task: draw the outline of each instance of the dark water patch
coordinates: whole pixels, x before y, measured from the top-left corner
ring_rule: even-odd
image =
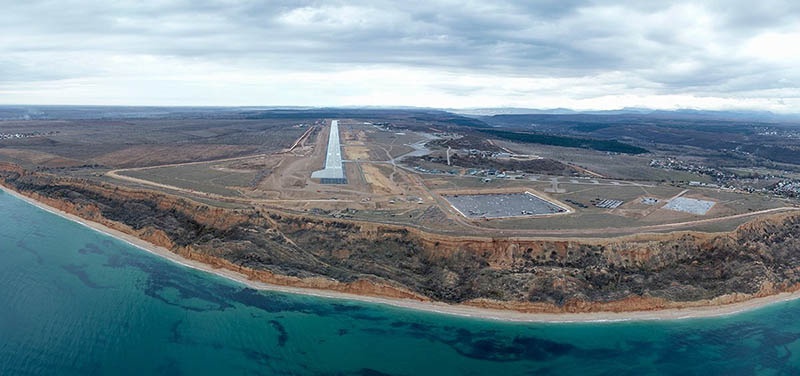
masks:
[[[425,324],[418,322],[411,322],[408,326],[409,329],[415,331],[430,331],[435,329],[436,327],[435,325]],[[452,331],[456,329],[452,327],[451,327],[444,327],[443,329],[446,331]]]
[[[456,341],[447,341],[458,353],[468,358],[499,362],[505,362],[525,360],[540,361],[551,361],[556,358],[566,356],[577,349],[574,345],[532,337],[516,337],[510,343],[501,338],[483,337],[475,338],[471,336],[460,335]]]
[[[253,361],[257,364],[263,366],[270,366],[270,361],[272,357],[265,352],[255,350],[251,349],[242,349],[239,351],[249,359]]]
[[[126,265],[133,266],[148,272],[148,277],[144,289],[146,295],[159,300],[167,304],[180,307],[195,312],[221,311],[234,307],[226,298],[234,288],[222,284],[210,283],[194,273],[189,273],[173,265],[166,265],[169,267],[155,268],[151,263],[139,262],[125,262]]]
[[[796,343],[800,337],[797,333],[789,332],[781,332],[777,330],[771,329],[765,331],[763,335],[759,338],[758,345],[755,349],[750,349],[751,353],[755,353],[757,357],[759,365],[765,369],[772,369],[783,372],[787,374],[800,375],[800,367],[792,366],[790,362],[793,358],[793,353],[791,349]]]
[[[334,313],[342,314],[346,314],[350,317],[360,320],[369,321],[382,321],[386,320],[386,317],[368,309],[364,306],[360,305],[346,304],[331,302],[330,306],[333,308]]]
[[[279,333],[277,341],[279,347],[284,347],[288,339],[288,333],[283,325],[279,322],[275,320],[270,320],[269,322],[275,330]]]
[[[359,329],[359,332],[372,336],[373,336],[387,337],[392,335],[397,331],[392,331],[392,330],[373,327],[365,327]]]
[[[330,305],[332,307],[334,311],[339,312],[352,312],[363,311],[365,308],[362,306],[358,306],[349,304],[345,304],[332,302]]]
[[[559,357],[567,355],[577,349],[574,345],[533,337],[515,337],[512,343],[515,350],[514,351],[521,350],[519,358],[537,360],[542,360],[555,357]]]
[[[262,294],[257,290],[249,288],[242,288],[230,294],[230,297],[238,303],[270,313],[275,313],[293,310],[302,311],[307,308],[283,298],[276,294]]]
[[[511,338],[494,330],[480,330],[476,331],[448,326],[439,326],[414,322],[394,321],[387,326],[392,330],[379,328],[363,328],[361,331],[370,335],[392,337],[412,337],[445,344],[449,346],[466,358],[493,362],[542,361],[550,361],[562,357],[579,355],[584,357],[601,358],[609,355],[611,351],[597,350],[583,350],[571,344],[532,336],[525,336],[517,335]]]
[[[170,330],[168,338],[168,341],[172,343],[180,343],[182,339],[182,337],[180,331],[180,327],[183,322],[183,320],[179,320],[174,322],[170,325]]]
[[[441,330],[447,332],[453,332],[458,330],[457,328],[449,327],[441,327],[433,325],[412,321],[394,321],[389,324],[390,327],[395,328],[404,328],[407,330],[415,332],[424,332],[427,334],[435,330]]]
[[[131,255],[125,252],[114,252],[112,253],[107,253],[106,255],[107,257],[104,266],[114,268],[135,267],[143,271],[147,270],[144,267],[146,263],[141,260],[134,260]]]
[[[348,313],[347,316],[357,320],[366,321],[378,322],[382,321],[386,321],[388,320],[385,316],[377,315],[379,314],[365,313]]]
[[[202,278],[187,272],[187,269],[182,268],[165,260],[161,259],[156,256],[148,254],[143,251],[126,244],[111,243],[106,247],[104,242],[104,247],[108,250],[105,252],[106,258],[104,266],[115,268],[134,268],[148,274],[156,274],[173,273],[175,278],[204,280]],[[109,251],[113,248],[113,252]]]
[[[102,289],[109,288],[112,286],[104,286],[99,284],[92,281],[86,269],[87,269],[88,265],[81,265],[70,264],[66,265],[62,265],[62,269],[75,276],[86,286],[95,289]]]
[[[388,373],[384,372],[371,368],[361,368],[354,371],[338,372],[314,372],[313,374],[317,376],[390,376],[403,375],[398,373]]]
[[[155,369],[156,374],[160,375],[181,376],[185,373],[181,370],[179,361],[175,358],[169,357],[160,365]]]
[[[93,243],[88,243],[83,247],[78,250],[78,254],[79,253],[83,255],[93,254],[102,255],[106,252],[97,245]]]
[[[442,343],[448,345],[464,357],[472,359],[495,362],[541,361],[551,361],[561,357],[574,356],[599,359],[614,353],[603,349],[595,350],[583,350],[571,344],[530,336],[524,336],[518,335],[509,337],[494,330],[480,330],[476,331],[448,326],[439,326],[415,322],[393,321],[387,327],[381,328],[374,327],[362,328],[361,332],[372,336],[397,337],[405,337],[421,339],[435,343]]]
[[[38,229],[36,229],[28,234],[29,237],[33,237],[41,239],[44,239],[48,237],[48,234],[45,232],[43,232],[37,228]]]
[[[320,304],[313,303],[310,298],[293,296],[285,294],[279,293],[261,291],[250,288],[240,288],[228,296],[239,304],[258,309],[271,314],[280,313],[301,313],[319,316],[330,316],[337,313],[331,304],[326,303]]]
[[[225,311],[224,310],[233,307],[221,299],[216,298],[211,294],[192,288],[186,288],[173,284],[163,284],[149,280],[144,291],[145,294],[166,304],[184,309],[189,311],[198,312]],[[171,293],[176,291],[176,294]]]
[[[800,340],[800,333],[792,332],[781,332],[773,330],[770,330],[761,337],[761,342],[763,346],[768,347],[785,346],[791,344]]]
[[[393,376],[394,374],[387,373],[372,369],[368,368],[363,368],[359,370],[353,375],[364,376]]]
[[[626,341],[625,344],[627,345],[626,350],[631,351],[642,353],[648,353],[652,354],[656,348],[652,342],[642,341],[638,341],[635,340],[631,341]]]
[[[26,241],[24,240],[18,240],[16,243],[16,247],[25,251],[33,255],[36,260],[37,264],[41,265],[44,263],[44,259],[42,258],[41,254],[32,247],[28,246]]]

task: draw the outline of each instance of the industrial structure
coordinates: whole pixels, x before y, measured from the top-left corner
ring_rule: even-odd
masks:
[[[325,184],[348,184],[343,167],[342,156],[338,126],[338,120],[332,120],[328,140],[325,164],[323,170],[319,170],[312,173],[311,177],[315,179],[320,179],[320,183]]]

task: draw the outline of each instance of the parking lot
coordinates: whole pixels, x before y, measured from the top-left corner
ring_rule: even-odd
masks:
[[[465,217],[474,218],[496,218],[545,215],[562,213],[566,213],[567,209],[528,192],[524,193],[500,194],[449,195],[444,197],[451,205],[454,208]]]

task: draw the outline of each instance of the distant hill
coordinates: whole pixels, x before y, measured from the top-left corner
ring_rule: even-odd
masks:
[[[503,108],[477,108],[475,109],[448,109],[448,111],[459,114],[471,116],[519,115],[640,115],[645,117],[683,119],[726,120],[777,122],[800,122],[800,114],[779,114],[767,111],[720,111],[687,109],[673,110],[658,110],[643,108],[625,108],[617,110],[577,111],[563,108],[549,109]]]
[[[636,112],[616,114],[590,114],[586,113],[564,114],[502,114],[476,117],[497,130],[595,140],[617,141],[649,149],[661,147],[685,146],[734,155],[740,158],[757,157],[783,163],[797,163],[800,159],[800,148],[797,144],[800,134],[800,120],[790,120],[788,116],[780,115],[773,117],[764,113],[740,113],[685,110],[687,111],[654,111],[646,113]],[[606,151],[610,147],[616,151],[616,145],[601,145]]]

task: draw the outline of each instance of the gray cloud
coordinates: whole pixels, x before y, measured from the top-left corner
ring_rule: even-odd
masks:
[[[755,56],[746,49],[760,34],[800,33],[796,21],[800,15],[800,2],[771,0],[752,3],[721,1],[577,1],[435,1],[280,1],[256,2],[184,0],[167,2],[111,1],[6,1],[0,16],[0,82],[115,76],[119,69],[106,60],[119,56],[147,56],[180,61],[182,65],[216,64],[246,73],[264,69],[292,72],[333,72],[358,66],[421,69],[458,74],[496,75],[525,78],[581,78],[614,74],[629,78],[613,85],[621,90],[648,89],[655,95],[684,94],[725,97],[752,96],[754,92],[773,90],[797,97],[796,86],[800,79],[795,60]],[[481,90],[473,85],[440,83],[430,86],[452,94],[467,95]],[[97,56],[100,61],[83,61],[81,56]]]

